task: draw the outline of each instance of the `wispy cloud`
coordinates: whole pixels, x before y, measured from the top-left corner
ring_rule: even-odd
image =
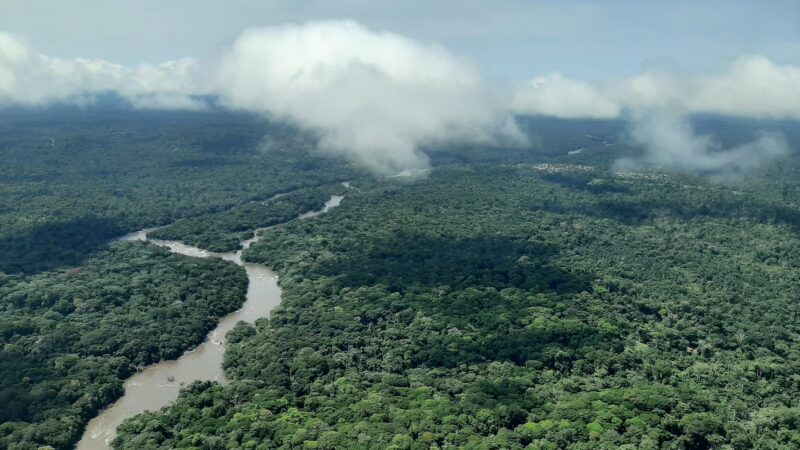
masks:
[[[570,79],[557,72],[538,77],[519,87],[512,101],[511,109],[519,114],[538,115],[544,115],[562,118],[615,118],[621,114],[622,106],[600,88],[589,83]]]
[[[754,170],[788,153],[788,146],[782,135],[763,134],[753,141],[734,148],[724,149],[709,135],[696,135],[688,118],[692,114],[712,114],[765,119],[800,119],[800,67],[776,64],[764,57],[756,55],[739,58],[726,70],[718,73],[687,74],[659,71],[648,71],[628,78],[594,83],[571,80],[557,73],[535,79],[517,89],[512,108],[518,114],[547,115],[565,118],[609,118],[624,117],[630,120],[630,134],[632,142],[644,148],[644,154],[639,158],[618,161],[617,166],[628,168],[648,165],[667,170],[704,173],[716,176],[735,176]]]
[[[136,67],[127,67],[104,60],[83,58],[69,59],[54,58],[38,53],[32,49],[20,38],[0,32],[0,103],[8,103],[37,106],[56,101],[85,100],[85,95],[106,91],[115,91],[130,101],[136,107],[146,108],[191,109],[201,109],[205,105],[189,97],[200,92],[201,88],[198,83],[198,62],[191,58],[165,62],[157,65],[143,64]]]
[[[628,78],[593,83],[571,80],[557,73],[544,77],[539,77],[518,87],[512,107],[515,112],[523,114],[540,114],[561,117],[618,117],[625,111],[643,111],[659,109],[672,109],[691,113],[709,113],[743,117],[800,119],[800,67],[775,64],[764,56],[754,55],[737,59],[724,72],[700,74],[683,74],[661,71],[647,71]]]
[[[731,148],[723,148],[711,135],[700,135],[696,133],[686,116],[671,110],[657,110],[642,114],[633,121],[630,132],[633,142],[644,147],[646,153],[638,158],[628,158],[617,161],[617,168],[624,170],[636,169],[644,165],[653,166],[660,169],[699,173],[719,178],[737,177],[752,172],[775,160],[788,154],[788,146],[784,136],[774,133],[763,133],[754,140]]]

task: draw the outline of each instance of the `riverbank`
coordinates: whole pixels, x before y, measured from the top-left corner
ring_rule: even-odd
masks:
[[[107,450],[116,434],[116,429],[125,419],[148,410],[157,410],[174,402],[183,387],[195,381],[216,381],[223,384],[227,383],[222,366],[225,347],[225,335],[240,321],[253,323],[258,318],[267,317],[272,310],[280,304],[282,291],[278,285],[278,276],[262,264],[246,263],[241,260],[241,251],[225,253],[214,253],[176,241],[148,239],[146,234],[154,229],[145,229],[119,237],[117,241],[147,241],[166,248],[175,253],[193,257],[215,257],[230,261],[245,268],[249,281],[246,301],[242,308],[222,318],[215,329],[209,333],[203,343],[184,354],[176,360],[164,361],[151,365],[129,378],[124,384],[125,394],[88,423],[81,440],[77,446],[77,450]],[[301,214],[298,219],[307,219],[327,212],[340,204],[344,196],[331,196],[322,209]],[[259,239],[264,229],[254,230],[253,237],[242,242],[243,250]]]

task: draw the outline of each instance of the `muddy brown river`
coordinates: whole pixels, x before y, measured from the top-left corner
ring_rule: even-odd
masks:
[[[204,342],[175,360],[164,361],[148,366],[125,381],[124,386],[124,395],[89,422],[82,438],[77,445],[77,450],[106,450],[111,448],[110,444],[116,435],[116,429],[125,419],[149,410],[157,410],[170,404],[176,400],[182,387],[194,381],[217,381],[223,384],[227,383],[222,367],[225,346],[224,337],[239,321],[252,322],[261,317],[268,317],[271,310],[281,303],[281,290],[278,285],[278,276],[264,265],[242,262],[241,250],[234,253],[213,253],[175,241],[166,241],[147,238],[147,233],[154,229],[146,229],[119,237],[117,241],[146,241],[169,248],[172,252],[194,257],[216,257],[231,261],[245,268],[249,281],[246,300],[242,308],[223,317],[215,328],[207,336]],[[301,214],[298,218],[305,219],[322,214],[339,205],[344,196],[332,196],[321,210]],[[254,237],[241,243],[244,249],[260,238],[262,229],[254,231]]]

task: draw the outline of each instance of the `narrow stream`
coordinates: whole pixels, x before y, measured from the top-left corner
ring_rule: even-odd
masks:
[[[194,381],[214,380],[227,385],[222,366],[224,350],[224,337],[239,321],[252,322],[261,317],[268,317],[271,310],[280,304],[282,292],[277,283],[279,277],[264,265],[242,262],[241,251],[229,253],[213,253],[175,241],[148,239],[147,234],[152,228],[124,235],[116,241],[149,241],[157,245],[169,248],[172,252],[195,257],[218,257],[235,263],[244,267],[249,281],[246,300],[242,308],[221,318],[216,328],[209,332],[204,342],[192,350],[186,352],[176,360],[163,361],[149,366],[127,379],[124,384],[125,394],[88,423],[83,435],[77,446],[76,450],[107,450],[116,435],[116,429],[125,419],[149,410],[157,410],[172,403],[177,399],[180,389]],[[324,213],[339,205],[344,196],[331,196],[322,209],[301,214],[300,219],[310,218]],[[242,242],[242,247],[247,248],[254,242],[260,239],[260,234],[264,229],[254,231],[254,237]]]

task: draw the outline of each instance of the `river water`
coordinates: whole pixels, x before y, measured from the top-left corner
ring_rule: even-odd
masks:
[[[125,394],[88,423],[83,435],[77,446],[76,450],[108,450],[116,434],[116,429],[125,419],[149,410],[157,410],[175,401],[182,387],[194,381],[217,381],[223,384],[227,383],[222,367],[225,346],[224,337],[239,321],[252,322],[261,317],[268,317],[271,310],[280,304],[282,292],[278,285],[278,276],[264,265],[242,262],[241,251],[229,253],[213,253],[175,241],[148,239],[147,234],[152,228],[124,235],[116,241],[148,241],[157,245],[169,248],[172,252],[194,257],[218,257],[235,263],[244,267],[249,281],[246,300],[242,308],[221,318],[216,328],[209,333],[204,342],[192,350],[188,351],[176,360],[163,361],[149,366],[127,379],[124,384]],[[339,205],[344,196],[332,196],[321,210],[301,214],[299,218],[304,219],[320,215]],[[260,238],[260,234],[264,229],[255,230],[253,237],[242,242],[242,247],[247,248]]]

